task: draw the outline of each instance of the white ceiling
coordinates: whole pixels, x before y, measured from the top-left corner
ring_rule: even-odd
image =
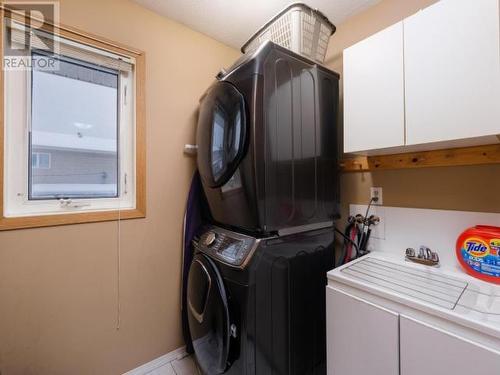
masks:
[[[207,35],[228,45],[238,49],[266,22],[289,4],[295,2],[291,0],[133,0],[136,2],[162,15],[186,25],[191,28]],[[314,8],[318,9],[326,15],[333,24],[338,25],[351,16],[375,4],[381,0],[305,0],[304,2]]]

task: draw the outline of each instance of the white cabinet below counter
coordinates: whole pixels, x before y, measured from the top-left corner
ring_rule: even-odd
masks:
[[[344,50],[344,153],[379,154],[499,143],[500,128],[500,0],[442,0],[384,30]]]
[[[398,314],[327,286],[327,309],[328,313],[327,328],[327,340],[328,374],[335,375],[351,375],[368,374],[399,375],[399,318]]]
[[[490,349],[483,345],[469,341],[446,331],[404,316],[400,316],[400,335],[401,375],[420,375],[424,374],[433,375],[447,374],[460,375],[494,375],[500,373],[500,353]]]
[[[405,262],[396,262],[379,256],[368,255],[329,272],[326,290],[327,325],[327,375],[357,375],[361,374],[380,375],[500,375],[500,327],[499,310],[500,288],[463,279],[459,275]],[[473,299],[463,297],[467,292],[476,295]]]

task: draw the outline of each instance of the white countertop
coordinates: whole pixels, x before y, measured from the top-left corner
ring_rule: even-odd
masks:
[[[398,257],[394,255],[380,252],[375,252],[328,272],[329,283],[334,282],[344,284],[424,312],[482,332],[500,339],[500,285],[483,282],[455,269],[443,267],[439,268],[425,266],[404,261],[403,255]]]

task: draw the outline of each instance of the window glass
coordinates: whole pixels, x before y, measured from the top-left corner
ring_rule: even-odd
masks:
[[[119,166],[118,149],[118,102],[119,72],[60,56],[58,69],[54,71],[46,71],[37,68],[32,70],[30,153],[31,161],[29,175],[29,199],[92,198],[118,197],[118,170]],[[39,58],[35,53],[32,58]]]
[[[241,138],[241,112],[239,108],[237,108],[236,111],[236,115],[233,128],[232,131],[233,138],[232,143],[231,154],[231,158],[235,158],[238,154],[240,146]]]
[[[224,146],[224,142],[226,123],[226,118],[221,107],[217,106],[214,113],[213,125],[212,140],[212,170],[214,179],[220,178],[223,174],[226,168],[225,161],[224,152],[225,154]]]
[[[50,158],[51,154],[49,153],[33,152],[32,155],[32,168],[37,169],[50,169]]]
[[[214,180],[218,180],[227,170],[228,164],[232,163],[239,153],[241,140],[242,122],[242,118],[240,102],[228,103],[226,112],[220,104],[215,106],[213,121],[212,142],[212,171]]]

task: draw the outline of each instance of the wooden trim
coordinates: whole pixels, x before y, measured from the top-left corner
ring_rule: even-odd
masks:
[[[341,162],[341,170],[344,172],[363,172],[379,170],[404,169],[456,166],[465,166],[491,164],[500,164],[500,144],[493,145],[479,146],[438,150],[419,152],[403,153],[390,155],[372,156],[362,156],[345,159]]]
[[[0,231],[19,229],[24,229],[40,227],[44,227],[66,225],[101,222],[145,218],[145,213],[138,209],[130,209],[119,211],[115,210],[111,211],[93,212],[86,212],[62,214],[23,217],[7,218],[2,216],[0,219]]]
[[[4,71],[3,67],[4,61],[4,34],[5,12],[2,6],[0,10],[0,65],[1,63],[0,72],[0,140],[0,222],[4,221],[4,176],[5,168],[4,164],[5,160],[4,150],[5,134],[5,125],[4,96],[5,92],[4,77]]]
[[[146,184],[147,178],[146,173],[147,169],[146,162],[146,90],[145,86],[146,82],[146,58],[144,53],[136,56],[135,72],[136,82],[136,156],[136,208],[145,218],[146,214]]]
[[[40,28],[40,29],[72,40],[87,44],[91,43],[92,46],[98,47],[109,51],[128,56],[132,56],[144,55],[143,51],[139,50],[91,33],[66,25],[60,23],[56,23],[22,14],[11,9],[9,9],[8,5],[0,5],[0,10],[2,10],[3,17],[7,17],[24,24],[26,24],[28,20],[38,21],[44,24]]]
[[[3,69],[4,35],[4,21],[6,16],[25,24],[26,18],[7,10],[4,6],[0,6],[0,57],[2,66],[0,70],[0,86],[1,90],[0,97],[0,231],[18,229],[98,222],[113,221],[124,219],[146,218],[146,99],[145,90],[146,60],[145,53],[138,50],[77,29],[59,24],[44,25],[45,30],[52,32],[59,36],[135,59],[135,73],[136,107],[135,111],[136,121],[136,132],[135,136],[136,160],[135,170],[136,174],[136,208],[134,209],[72,213],[10,218],[3,216],[4,208],[4,136],[5,132],[4,115],[4,73]],[[55,26],[55,30],[50,30],[51,26]]]

